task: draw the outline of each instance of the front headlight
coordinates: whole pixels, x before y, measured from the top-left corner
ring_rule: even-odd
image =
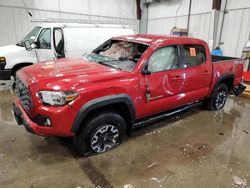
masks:
[[[72,91],[39,91],[38,94],[39,97],[42,102],[47,105],[56,106],[62,106],[72,101],[79,96],[78,92]]]

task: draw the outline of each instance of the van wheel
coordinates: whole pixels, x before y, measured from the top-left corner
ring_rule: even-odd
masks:
[[[210,98],[209,98],[204,101],[205,107],[209,110],[218,110],[222,109],[225,105],[227,99],[228,93],[228,89],[226,85],[225,84],[221,84],[217,86],[212,94]]]
[[[124,120],[123,117],[118,114],[114,112],[106,112],[98,115],[94,116],[88,120],[87,121],[84,128],[75,136],[75,143],[80,155],[85,155],[87,151],[88,152],[94,153],[98,154],[106,152],[113,149],[119,145],[121,144],[125,131],[125,127],[126,125]]]
[[[15,90],[16,88],[16,75],[17,71],[18,71],[22,68],[24,67],[17,67],[17,68],[13,70],[13,75],[12,73],[14,80],[14,81],[12,85],[12,89]]]

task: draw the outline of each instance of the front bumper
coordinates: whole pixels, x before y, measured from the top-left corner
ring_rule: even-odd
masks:
[[[17,98],[13,104],[13,109],[15,118],[18,125],[24,125],[24,126],[28,132],[38,135],[43,136],[56,136],[67,137],[72,136],[75,134],[71,132],[71,128],[72,124],[71,121],[73,122],[72,116],[69,114],[73,114],[72,109],[71,107],[67,108],[70,109],[65,111],[61,110],[58,110],[61,114],[53,112],[55,113],[52,115],[52,122],[57,122],[51,125],[51,127],[47,127],[39,125],[32,120],[26,112],[22,106],[19,100]],[[65,119],[61,119],[62,117],[67,119],[67,123]],[[42,109],[40,109],[39,112],[42,112]],[[48,110],[47,113],[49,113]]]
[[[5,70],[0,70],[0,80],[10,80],[12,73],[11,69],[3,69]]]

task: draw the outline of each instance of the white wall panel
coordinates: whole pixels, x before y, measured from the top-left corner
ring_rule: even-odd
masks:
[[[250,7],[250,1],[248,0],[226,0],[222,0],[222,4],[224,5],[226,1],[227,1],[227,9],[240,9]]]
[[[66,12],[83,13],[88,14],[89,12],[89,3],[91,0],[90,1],[84,0],[59,0],[60,11]]]
[[[189,0],[182,0],[182,4],[176,4],[170,5],[172,4],[161,3],[153,4],[149,6],[148,15],[148,33],[157,34],[170,34],[172,28],[174,27],[183,28],[187,28]],[[207,1],[199,0],[193,0],[192,3],[191,13],[190,20],[190,29],[189,34],[193,37],[200,38],[207,41],[211,40],[213,35],[213,31],[211,25],[211,17],[212,0]]]
[[[242,50],[249,36],[250,30],[250,8],[248,9],[243,9],[229,10],[229,11],[225,16],[224,26],[223,26],[221,42],[223,43],[221,46],[223,50],[225,55],[236,56],[241,56]]]
[[[250,0],[227,0],[227,4],[226,8],[228,12],[225,16],[223,27],[221,35],[221,41],[220,45],[225,55],[230,56],[236,56],[240,57],[242,52],[243,47],[250,34]],[[169,34],[171,30],[174,26],[181,28],[187,28],[188,11],[189,5],[189,0],[182,0],[182,4],[176,4],[158,3],[149,5],[148,12],[148,23],[147,32],[154,34]],[[190,36],[203,39],[209,43],[209,42],[214,40],[214,44],[218,45],[218,39],[220,35],[220,30],[222,23],[223,12],[221,11],[220,13],[212,10],[212,0],[207,1],[201,0],[192,0],[192,6],[190,20],[190,28],[189,32]],[[225,0],[223,0],[222,5],[222,11],[225,4]],[[215,24],[217,26],[214,28]],[[177,11],[179,7],[179,11]]]
[[[109,23],[116,23],[129,25],[131,27],[136,31],[138,31],[138,21],[136,18],[136,5],[135,0],[24,0],[26,5],[33,16],[31,19],[24,8],[21,0],[0,0],[0,23],[1,27],[0,32],[0,46],[2,46],[15,43],[22,39],[35,25],[45,22],[48,19],[64,19],[67,21],[74,21],[78,22],[85,21],[95,21]],[[35,20],[37,22],[30,22]]]

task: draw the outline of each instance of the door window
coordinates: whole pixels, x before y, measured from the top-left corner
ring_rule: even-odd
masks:
[[[38,38],[39,46],[40,49],[51,49],[51,29],[47,28],[45,29],[43,29],[40,34]]]
[[[199,45],[187,44],[185,45],[183,45],[182,54],[182,59],[183,67],[186,68],[200,65],[204,63],[205,63],[206,59],[205,51],[203,45]]]
[[[148,69],[151,73],[163,71],[175,69],[178,69],[179,67],[178,47],[179,46],[168,46],[159,49],[154,52],[149,59],[148,64]]]

